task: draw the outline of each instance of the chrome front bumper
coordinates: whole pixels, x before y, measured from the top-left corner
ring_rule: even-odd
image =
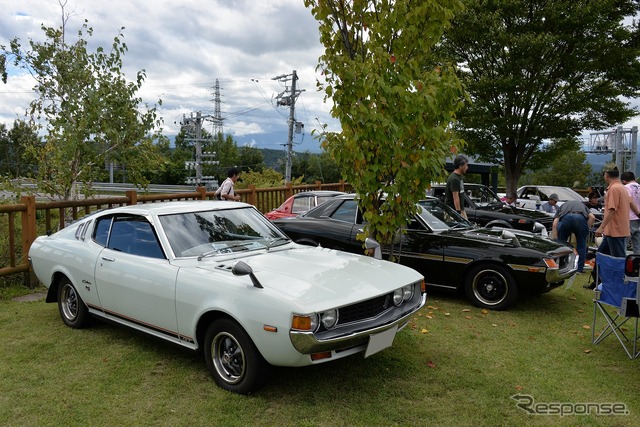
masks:
[[[350,333],[324,339],[318,339],[313,332],[300,331],[290,330],[290,338],[293,345],[296,350],[303,354],[309,354],[330,351],[345,349],[361,345],[367,344],[371,336],[388,330],[395,327],[399,330],[406,326],[410,317],[426,304],[426,294],[423,294],[419,303],[409,311],[397,318],[393,318],[384,324],[384,315],[381,319],[375,319],[376,326],[359,330],[356,332]],[[383,324],[378,324],[382,320]]]
[[[547,268],[545,276],[547,283],[555,283],[560,282],[569,278],[575,274],[577,270],[578,266],[578,254],[574,251],[566,267],[562,269],[551,268]]]

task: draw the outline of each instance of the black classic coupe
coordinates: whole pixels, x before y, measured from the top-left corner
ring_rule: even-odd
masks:
[[[559,286],[577,271],[577,254],[572,247],[524,231],[502,228],[478,228],[435,197],[430,197],[418,203],[418,212],[411,220],[407,227],[397,234],[393,245],[383,248],[383,256],[388,258],[392,251],[401,264],[411,267],[424,275],[427,285],[463,291],[472,303],[480,307],[499,310],[512,306],[521,294],[542,294]],[[363,254],[363,242],[356,237],[363,232],[363,220],[354,194],[336,197],[296,218],[279,219],[272,221],[291,238],[298,243]]]
[[[487,185],[465,183],[464,201],[467,218],[478,225],[490,228],[495,226],[529,231],[546,236],[552,230],[553,217],[541,211],[506,205]],[[445,184],[434,184],[429,191],[428,195],[435,196],[444,202],[445,192]]]

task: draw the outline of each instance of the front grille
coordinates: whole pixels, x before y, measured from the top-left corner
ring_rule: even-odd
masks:
[[[384,312],[393,306],[393,294],[389,293],[378,297],[345,307],[339,308],[338,324],[341,325],[363,320],[375,317]]]

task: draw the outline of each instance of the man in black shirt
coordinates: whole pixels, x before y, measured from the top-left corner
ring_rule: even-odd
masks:
[[[465,218],[467,218],[464,208],[464,201],[461,195],[464,191],[464,186],[463,177],[468,168],[468,161],[466,157],[461,155],[457,155],[453,162],[454,170],[448,178],[446,183],[445,192],[445,203],[453,208]]]

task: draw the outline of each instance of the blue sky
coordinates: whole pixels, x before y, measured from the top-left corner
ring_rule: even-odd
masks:
[[[216,78],[221,86],[221,114],[225,118],[224,131],[233,135],[243,145],[248,144],[263,148],[280,149],[287,140],[289,108],[276,105],[275,96],[286,88],[271,78],[297,70],[297,87],[306,90],[300,95],[296,104],[296,120],[304,124],[304,132],[294,136],[295,151],[319,151],[319,143],[311,137],[311,130],[319,127],[318,123],[329,123],[330,129],[339,130],[338,122],[330,117],[330,104],[324,103],[322,94],[316,91],[316,66],[323,49],[319,41],[316,21],[300,0],[216,0],[204,2],[191,0],[171,1],[164,0],[138,1],[113,0],[108,2],[85,0],[67,0],[64,11],[69,16],[66,34],[70,37],[77,33],[85,19],[94,30],[91,45],[108,48],[121,27],[129,50],[124,58],[124,74],[132,80],[139,70],[146,70],[147,77],[140,94],[145,102],[151,105],[162,99],[159,111],[164,121],[163,130],[168,136],[177,133],[182,116],[200,111],[204,115],[214,113],[213,93]],[[15,36],[21,39],[23,46],[31,39],[39,41],[43,39],[41,24],[58,27],[61,23],[62,11],[58,0],[0,0],[0,44],[6,46]],[[23,118],[27,105],[33,98],[33,78],[21,70],[12,69],[7,86],[0,83],[0,121],[10,126],[16,118]]]

